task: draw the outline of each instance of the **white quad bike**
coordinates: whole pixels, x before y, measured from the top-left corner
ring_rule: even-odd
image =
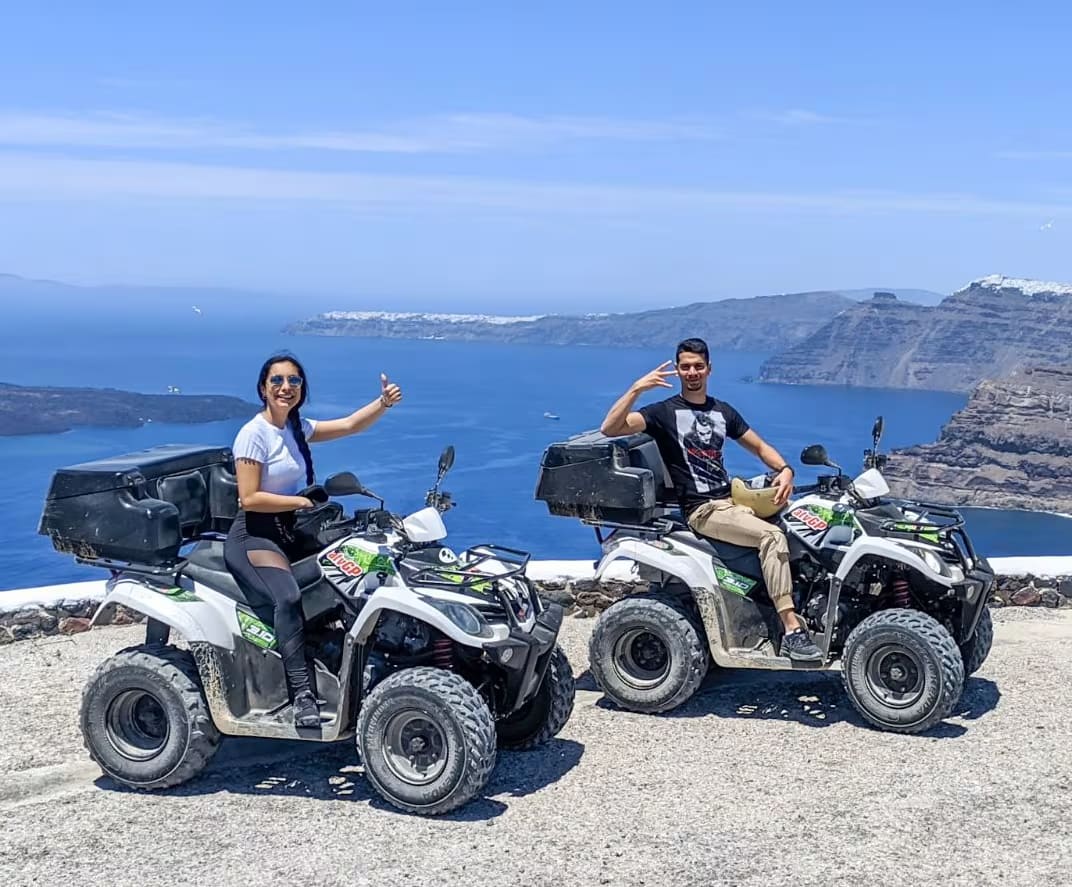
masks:
[[[453,462],[453,447],[444,451],[426,507],[402,519],[380,507],[360,510],[348,519],[329,496],[360,494],[379,500],[348,472],[302,492],[320,505],[302,516],[315,553],[291,565],[302,591],[307,657],[321,704],[320,728],[302,729],[294,725],[273,630],[271,604],[242,590],[224,566],[222,535],[237,507],[230,451],[171,446],[56,471],[40,528],[59,550],[112,571],[105,598],[95,617],[119,604],[147,617],[145,644],[123,650],[102,664],[84,688],[81,729],[89,754],[114,781],[135,789],[164,789],[189,780],[206,766],[224,735],[330,742],[355,736],[366,777],[381,796],[398,808],[418,814],[440,814],[458,807],[482,791],[496,762],[497,748],[526,749],[545,743],[563,727],[573,709],[574,683],[570,666],[557,642],[562,607],[541,601],[525,574],[528,554],[487,543],[456,554],[443,544],[446,531],[441,516],[453,503],[438,485]],[[187,650],[168,643],[172,630],[183,637]]]
[[[611,440],[593,431],[552,446],[544,453],[537,493],[553,514],[577,517],[594,527],[602,549],[595,579],[628,575],[649,583],[650,592],[626,597],[607,608],[596,621],[590,641],[590,672],[604,694],[625,710],[662,713],[683,704],[696,691],[712,664],[719,667],[780,670],[841,667],[844,685],[854,706],[868,722],[889,732],[916,733],[929,729],[948,715],[959,700],[966,677],[979,669],[990,649],[993,631],[987,602],[995,577],[986,560],[975,553],[959,513],[947,507],[891,498],[881,471],[888,457],[877,452],[883,424],[880,416],[873,429],[873,447],[865,452],[865,470],[854,480],[843,474],[820,444],[805,448],[800,462],[837,469],[804,489],[771,520],[785,531],[789,545],[795,604],[822,654],[821,662],[801,663],[779,654],[782,629],[766,591],[757,550],[699,537],[682,520],[655,442],[644,433]]]

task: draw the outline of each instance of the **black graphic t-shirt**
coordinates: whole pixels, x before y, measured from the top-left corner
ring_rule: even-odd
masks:
[[[737,440],[749,430],[749,425],[733,407],[710,396],[703,405],[692,404],[679,394],[665,400],[642,407],[639,411],[646,423],[646,432],[656,441],[685,514],[709,499],[724,498],[730,496],[730,483],[723,461],[723,447],[727,438]]]

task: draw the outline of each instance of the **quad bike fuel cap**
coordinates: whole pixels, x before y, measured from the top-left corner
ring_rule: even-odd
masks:
[[[731,497],[734,504],[749,507],[759,518],[768,518],[773,516],[781,510],[782,506],[773,503],[777,494],[777,488],[770,486],[759,488],[751,488],[747,482],[738,477],[733,477],[731,484]]]

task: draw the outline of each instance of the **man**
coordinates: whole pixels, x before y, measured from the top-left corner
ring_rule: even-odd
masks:
[[[758,549],[766,585],[783,627],[782,654],[801,661],[817,661],[823,657],[794,609],[787,539],[781,529],[755,516],[751,509],[734,504],[730,496],[730,480],[724,467],[722,448],[727,437],[736,441],[775,471],[776,505],[786,504],[792,492],[793,471],[777,451],[763,440],[732,406],[709,395],[706,389],[711,371],[708,345],[701,338],[688,338],[677,345],[674,369],[669,361],[637,380],[609,410],[600,430],[609,437],[645,431],[656,441],[689,525],[696,533],[713,539]],[[632,411],[637,396],[657,388],[672,388],[669,377],[679,376],[682,393]]]

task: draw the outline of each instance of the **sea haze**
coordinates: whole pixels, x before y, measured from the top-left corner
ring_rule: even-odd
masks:
[[[237,324],[192,326],[193,312],[183,324],[132,322],[119,333],[107,323],[76,326],[59,320],[48,329],[8,326],[0,335],[3,370],[0,380],[17,384],[110,387],[159,394],[176,385],[185,393],[223,393],[251,399],[260,362],[275,349],[292,349],[306,364],[312,396],[304,412],[315,419],[340,416],[378,396],[380,371],[403,386],[404,402],[367,433],[313,448],[318,476],[352,469],[397,512],[420,508],[443,446],[456,446],[456,465],[444,484],[458,504],[445,518],[455,546],[491,541],[526,549],[541,558],[594,558],[599,552],[591,530],[570,519],[550,516],[533,495],[541,453],[549,443],[598,426],[608,408],[633,379],[672,356],[663,349],[622,349],[285,336],[270,318],[250,317]],[[804,445],[821,441],[847,470],[858,470],[875,415],[886,416],[886,447],[932,440],[965,397],[946,393],[751,384],[741,380],[755,374],[765,354],[715,351],[713,392],[734,404],[757,430],[795,464]],[[36,528],[51,474],[57,467],[165,443],[230,444],[243,419],[197,426],[150,424],[138,429],[80,429],[63,434],[0,438],[0,461],[8,475],[0,490],[5,520],[0,523],[0,590],[95,578],[101,573],[54,552]],[[1067,554],[1068,521],[1050,515],[972,511],[968,521],[981,552],[991,555]],[[726,449],[730,472],[751,475],[762,470],[758,462],[733,444]],[[802,468],[798,481],[807,482],[814,474]]]

